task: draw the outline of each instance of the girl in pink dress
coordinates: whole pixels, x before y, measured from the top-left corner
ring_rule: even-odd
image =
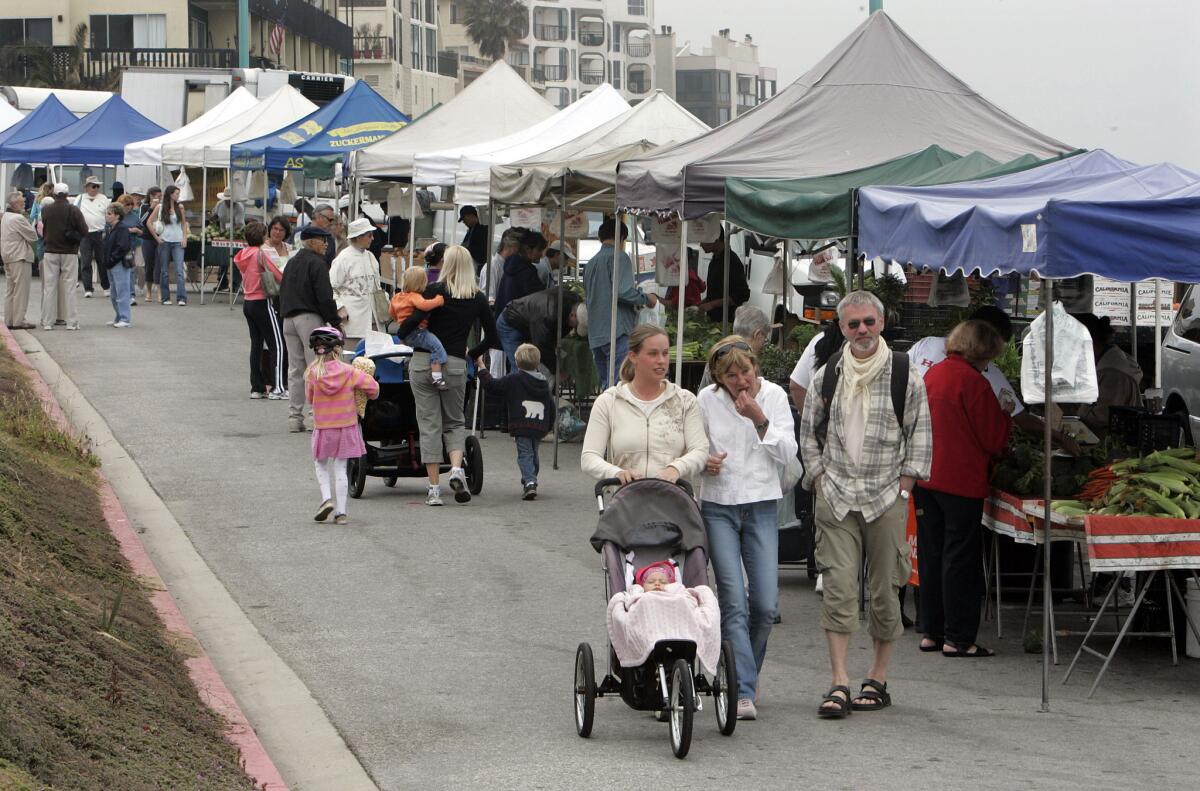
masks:
[[[348,487],[347,460],[364,455],[366,451],[358,421],[358,415],[354,395],[356,390],[362,390],[371,400],[379,395],[379,385],[369,374],[341,361],[343,334],[336,328],[325,326],[314,329],[308,338],[317,359],[306,369],[304,378],[306,397],[312,407],[314,426],[312,444],[316,475],[323,499],[314,518],[323,523],[333,512],[335,524],[346,524],[348,520],[346,511]],[[334,493],[332,498],[330,467],[333,471]]]

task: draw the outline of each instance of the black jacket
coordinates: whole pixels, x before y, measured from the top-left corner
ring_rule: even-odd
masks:
[[[45,252],[59,254],[78,254],[80,240],[88,235],[87,224],[79,208],[63,199],[56,198],[54,202],[42,210],[43,235]],[[76,238],[69,240],[66,236],[68,231],[74,232]]]
[[[128,227],[119,221],[116,225],[106,225],[104,232],[100,261],[108,270],[116,266],[126,264],[126,257],[132,250],[132,242]]]
[[[562,293],[562,320],[556,323],[555,316],[559,291],[557,287],[542,290],[510,302],[502,314],[508,325],[522,334],[525,340],[539,348],[543,364],[552,372],[556,372],[558,334],[560,330],[565,336],[570,328],[566,325],[571,311],[582,299],[575,293],[565,288]]]
[[[329,277],[329,269],[323,257],[304,247],[287,263],[280,289],[280,306],[283,317],[290,317],[303,313],[318,313],[329,326],[340,326],[340,320]]]
[[[730,251],[731,261],[729,291],[729,303],[726,307],[729,321],[732,322],[736,308],[749,301],[750,291],[744,266],[738,256]],[[727,269],[724,262],[724,249],[720,248],[712,257],[706,275],[707,289],[705,295],[705,301],[724,298],[725,293],[725,278]],[[722,321],[722,311],[720,306],[707,312],[710,320],[718,323]]]
[[[534,293],[543,289],[544,285],[538,275],[536,266],[527,258],[518,252],[505,259],[503,273],[495,297],[495,313],[500,316],[511,301]]]
[[[492,311],[483,292],[478,292],[470,299],[460,299],[449,297],[441,283],[429,284],[423,295],[426,299],[441,295],[445,300],[443,306],[427,313],[417,309],[401,324],[395,333],[402,338],[406,337],[423,321],[428,320],[428,330],[440,340],[449,356],[473,360],[489,349],[501,349]],[[476,347],[467,350],[468,337],[477,323],[482,328],[483,338]]]
[[[468,229],[461,244],[467,248],[475,262],[477,271],[488,259],[487,243],[489,231],[488,226],[478,224]]]
[[[548,383],[543,376],[520,370],[498,379],[492,377],[486,369],[480,369],[477,374],[486,390],[501,394],[505,397],[508,417],[508,431],[511,436],[542,438],[555,426],[555,408]]]

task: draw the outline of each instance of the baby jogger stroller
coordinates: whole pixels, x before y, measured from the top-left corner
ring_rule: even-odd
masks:
[[[586,641],[578,646],[575,663],[574,705],[577,733],[586,738],[592,732],[595,698],[617,694],[631,709],[664,713],[669,724],[671,746],[676,757],[683,758],[689,752],[694,712],[703,710],[699,695],[712,695],[720,734],[731,735],[736,727],[737,688],[736,671],[731,644],[722,640],[718,662],[711,679],[706,678],[698,661],[696,643],[691,640],[659,640],[644,663],[636,667],[621,667],[610,639],[606,641],[608,670],[600,684],[596,683],[592,648]],[[601,480],[595,487],[600,519],[590,543],[601,554],[606,601],[631,586],[635,569],[666,558],[676,563],[684,588],[708,584],[706,531],[690,486],[684,480],[675,485],[659,479],[638,480],[622,487],[617,479]],[[606,505],[605,490],[620,486]]]

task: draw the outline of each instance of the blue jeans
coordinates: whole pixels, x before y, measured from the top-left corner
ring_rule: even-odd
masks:
[[[720,603],[722,639],[730,642],[734,653],[738,679],[738,699],[755,699],[759,672],[764,659],[768,640],[778,609],[778,537],[776,501],[762,501],[739,505],[724,505],[702,501],[701,508],[707,532]]]
[[[522,333],[507,323],[502,312],[496,320],[496,327],[500,342],[509,367],[509,373],[517,371],[514,355],[516,348],[527,340]]]
[[[118,264],[107,271],[110,282],[110,299],[115,312],[115,322],[131,323],[131,313],[130,306],[132,294],[133,269],[127,267],[122,264]]]
[[[170,283],[172,268],[175,272],[176,284],[176,298],[181,303],[187,303],[187,296],[185,279],[184,250],[182,244],[178,242],[163,241],[157,245],[158,271],[160,282],[160,292],[161,300],[165,302],[170,299]],[[168,264],[173,261],[173,266]]]
[[[531,482],[536,483],[540,469],[539,450],[540,439],[532,437],[515,437],[518,464],[521,474],[521,485]]]
[[[604,344],[603,346],[593,347],[592,351],[597,369],[602,391],[609,386],[608,377],[608,365],[610,344]],[[616,340],[617,353],[614,368],[614,375],[618,381],[620,368],[628,353],[628,335],[621,335]]]
[[[407,337],[403,339],[404,343],[411,347],[427,350],[430,354],[430,363],[443,365],[447,363],[448,356],[443,345],[437,337],[426,329],[418,328],[410,333]]]

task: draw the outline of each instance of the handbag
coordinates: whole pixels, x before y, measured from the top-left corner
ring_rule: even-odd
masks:
[[[384,331],[390,318],[390,297],[388,293],[382,289],[376,288],[372,293],[373,316],[376,326]]]
[[[258,263],[261,287],[266,297],[271,298],[277,297],[280,292],[280,285],[275,279],[272,273],[265,263],[266,255],[260,248],[258,255]]]

